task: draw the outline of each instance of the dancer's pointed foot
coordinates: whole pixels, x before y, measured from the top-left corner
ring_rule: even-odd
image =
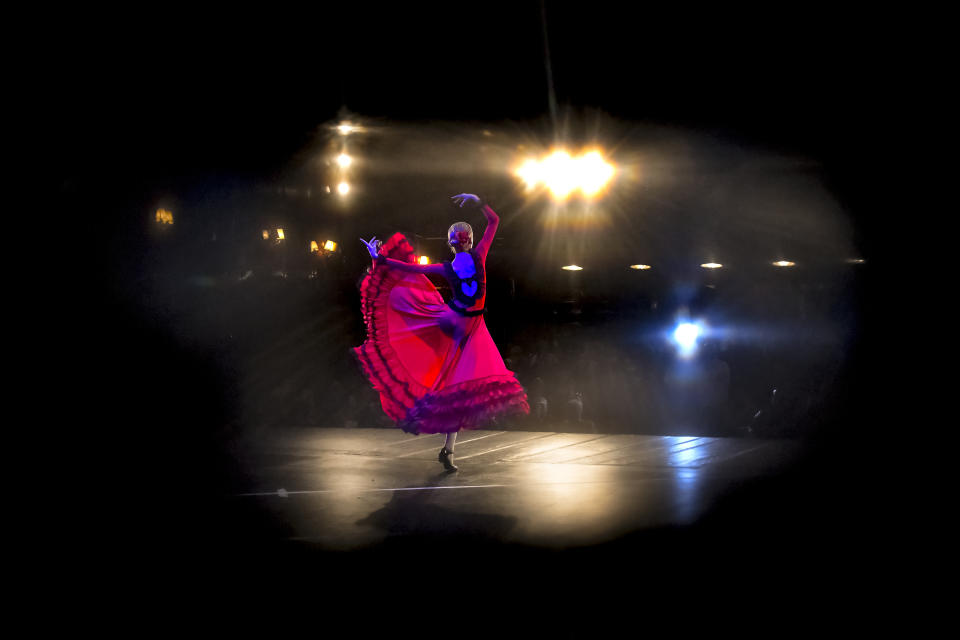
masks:
[[[442,463],[447,471],[455,471],[459,468],[453,464],[453,452],[448,450],[445,447],[440,450],[440,452],[438,456],[438,460]]]

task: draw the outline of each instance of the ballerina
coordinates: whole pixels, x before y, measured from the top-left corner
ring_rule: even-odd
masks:
[[[424,265],[416,264],[412,246],[402,234],[396,233],[386,242],[362,240],[374,261],[369,274],[361,282],[361,302],[367,335],[365,342],[352,350],[368,380],[380,394],[382,409],[407,433],[445,433],[447,438],[437,458],[448,471],[457,471],[453,455],[458,431],[486,426],[493,417],[503,414],[530,413],[526,394],[513,372],[508,370],[484,322],[486,294],[485,260],[499,224],[499,215],[476,195],[463,193],[451,198],[461,208],[468,203],[479,207],[488,223],[475,249],[473,230],[467,222],[455,222],[448,230],[448,243],[455,257],[450,261]],[[451,286],[452,296],[446,303],[426,275],[443,276]]]

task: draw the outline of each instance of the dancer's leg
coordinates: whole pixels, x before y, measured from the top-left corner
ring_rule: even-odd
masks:
[[[448,471],[454,471],[458,469],[453,461],[453,451],[457,434],[455,432],[446,434],[446,436],[444,448],[442,448],[438,456],[439,461],[441,462]]]
[[[453,452],[457,435],[457,432],[452,432],[447,434],[444,446],[449,452]]]

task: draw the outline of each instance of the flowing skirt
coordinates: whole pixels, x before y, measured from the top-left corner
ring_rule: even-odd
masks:
[[[368,380],[379,393],[383,410],[405,431],[416,434],[445,433],[488,426],[492,417],[502,414],[530,413],[526,393],[512,372],[507,369],[481,315],[471,317],[463,316],[452,310],[426,276],[376,265],[361,283],[361,304],[368,337],[362,345],[352,350]],[[380,252],[391,258],[409,262],[414,250],[399,232],[383,245]]]

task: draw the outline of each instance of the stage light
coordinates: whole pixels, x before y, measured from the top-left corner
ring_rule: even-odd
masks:
[[[699,323],[685,321],[678,324],[674,330],[672,336],[673,341],[677,348],[678,355],[682,358],[689,358],[693,356],[696,351],[698,338],[702,335],[703,330]]]
[[[539,161],[531,158],[526,159],[513,173],[525,183],[528,191],[542,184],[547,188],[555,200],[564,201],[574,192],[578,190],[587,198],[592,198],[601,193],[615,173],[615,167],[603,159],[602,154],[594,149],[578,157],[572,157],[570,153],[564,150],[557,150]]]
[[[346,168],[351,165],[352,159],[348,154],[342,153],[337,157],[337,161],[338,165],[342,168]]]
[[[527,159],[515,173],[519,177],[525,182],[528,189],[533,189],[537,184],[543,180],[543,174],[540,163],[532,159]]]
[[[591,151],[580,158],[578,163],[580,171],[580,188],[586,197],[592,197],[599,193],[606,185],[612,177],[614,172],[613,166],[604,161],[600,153],[596,151]]]
[[[162,224],[166,224],[173,225],[173,217],[171,212],[167,210],[163,209],[158,209],[156,212],[156,221]]]
[[[337,247],[337,243],[333,241],[329,240],[327,240],[324,246],[324,250],[331,252],[335,251]]]
[[[561,200],[566,199],[573,190],[577,188],[577,177],[575,166],[570,154],[564,151],[557,151],[543,161],[542,167],[543,173],[543,179],[554,198]]]
[[[572,271],[579,271],[583,269],[583,268],[577,265],[566,265],[568,266],[563,266],[562,269]]]
[[[318,244],[315,240],[310,242],[310,252],[312,253],[319,252],[319,246]]]
[[[263,230],[262,233],[262,237],[264,240],[268,240],[270,236],[270,234],[268,230]]]
[[[851,264],[864,264],[866,260],[857,258],[851,258],[853,259],[848,259],[847,262]]]
[[[425,265],[430,264],[430,259],[426,256],[420,256],[417,262],[421,265]]]
[[[337,127],[340,134],[346,136],[353,132],[356,129],[348,123],[342,123]]]
[[[630,268],[640,270],[646,270],[651,269],[651,265],[639,264],[633,264],[635,265],[630,265]]]
[[[783,260],[771,263],[775,266],[780,267],[790,267],[795,266],[794,262]]]
[[[700,332],[699,327],[693,323],[686,322],[678,325],[674,332],[674,338],[679,345],[685,349],[691,349],[695,344]]]
[[[278,240],[284,240],[285,238],[284,231],[281,227],[277,229],[277,234]]]
[[[710,262],[711,263],[706,263],[699,265],[703,268],[710,269],[716,269],[721,268],[724,266],[722,264]]]
[[[349,184],[345,182],[341,182],[338,186],[338,191],[341,195],[345,195],[349,192],[350,188]]]

